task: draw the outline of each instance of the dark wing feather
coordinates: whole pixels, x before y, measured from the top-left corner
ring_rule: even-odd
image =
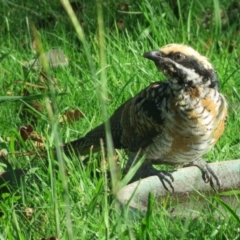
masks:
[[[144,148],[151,144],[155,137],[161,133],[162,126],[164,119],[164,115],[162,112],[162,104],[166,101],[165,97],[169,96],[168,91],[168,82],[157,82],[150,85],[132,98],[119,107],[109,119],[114,147],[128,149],[131,151],[137,151],[141,148]],[[94,153],[100,150],[100,139],[103,139],[105,146],[105,128],[103,123],[86,134],[86,136],[69,143],[64,146],[65,153],[72,149],[76,152],[82,155],[88,154],[91,146]]]

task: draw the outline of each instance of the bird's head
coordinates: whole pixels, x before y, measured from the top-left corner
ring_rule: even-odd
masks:
[[[167,76],[169,80],[173,85],[184,86],[184,88],[193,88],[201,85],[205,87],[215,88],[218,89],[218,81],[216,73],[211,64],[206,57],[203,56],[191,47],[186,45],[180,44],[169,44],[156,51],[147,52],[143,56],[153,61],[159,70],[163,72],[163,74]]]

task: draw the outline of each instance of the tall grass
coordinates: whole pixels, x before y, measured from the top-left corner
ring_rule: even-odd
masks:
[[[167,211],[167,206],[157,206],[155,199],[150,195],[148,211],[135,218],[130,218],[127,209],[119,209],[116,204],[115,194],[123,183],[116,168],[108,122],[106,124],[108,154],[90,154],[90,165],[84,167],[77,157],[66,158],[61,155],[60,142],[67,142],[82,136],[94,127],[106,120],[118,106],[152,82],[164,78],[150,63],[142,58],[143,53],[172,42],[189,44],[210,58],[217,71],[222,86],[221,90],[229,102],[229,118],[226,132],[214,149],[205,156],[210,161],[240,158],[240,139],[236,131],[239,125],[239,69],[237,59],[239,55],[238,45],[239,37],[235,32],[237,28],[230,23],[226,31],[220,17],[220,8],[231,4],[227,1],[222,2],[215,0],[206,4],[200,1],[165,1],[145,0],[114,3],[110,1],[84,1],[75,6],[74,12],[67,0],[53,2],[39,1],[38,4],[31,1],[18,1],[17,3],[5,0],[0,11],[2,15],[0,61],[1,69],[0,80],[1,102],[1,139],[0,146],[10,152],[15,151],[26,152],[30,150],[42,151],[34,145],[33,141],[19,141],[19,128],[31,122],[27,116],[22,117],[21,109],[29,103],[25,97],[20,97],[20,101],[13,101],[15,96],[22,96],[24,87],[28,89],[31,97],[42,105],[43,111],[35,114],[34,130],[43,137],[48,153],[45,157],[33,155],[24,156],[9,154],[8,160],[13,168],[31,169],[22,181],[21,186],[1,195],[0,209],[3,214],[0,218],[0,239],[39,239],[45,237],[55,236],[61,239],[237,239],[239,235],[237,214],[233,210],[224,205],[231,214],[229,218],[215,219],[210,200],[202,217],[194,220],[180,217],[173,218]],[[24,62],[32,59],[35,55],[32,42],[38,36],[44,52],[53,48],[61,48],[69,59],[69,67],[48,70],[48,84],[42,82],[38,72],[23,67]],[[58,117],[68,110],[79,108],[85,117],[73,123],[58,124]],[[108,159],[111,175],[111,181],[98,163],[105,158]],[[26,83],[42,85],[46,84],[48,90],[54,89],[53,96],[35,87],[29,87]],[[126,154],[118,150],[118,159],[121,167],[126,159]],[[205,16],[216,19],[206,26],[202,26]],[[50,148],[58,147],[57,156],[52,155]],[[34,211],[30,216],[25,213],[29,207]],[[57,82],[57,86],[51,87],[53,76]],[[32,23],[36,29],[35,36],[30,27]],[[229,44],[233,44],[233,52],[229,51]],[[2,171],[6,171],[6,166],[1,164]],[[205,9],[211,8],[211,16]]]

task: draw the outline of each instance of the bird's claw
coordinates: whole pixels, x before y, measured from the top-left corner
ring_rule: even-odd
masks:
[[[215,185],[213,179],[216,181],[217,188],[220,189],[221,185],[220,179],[218,177],[211,168],[204,160],[200,159],[197,159],[193,161],[193,162],[186,165],[185,165],[186,167],[190,166],[194,166],[198,167],[201,171],[202,175],[202,177],[205,183],[209,183],[211,187],[215,192],[216,190]]]
[[[217,186],[217,187],[219,190],[221,186],[220,179],[218,177],[210,167],[208,164],[206,164],[204,169],[203,170],[203,177],[204,175],[206,176],[205,179],[208,180],[204,182],[209,182],[211,187],[216,191],[215,186],[213,181],[213,177],[215,179]]]
[[[174,188],[172,184],[172,183],[174,180],[174,179],[171,172],[168,172],[163,170],[159,170],[157,174],[157,175],[159,178],[164,188],[168,191],[169,191],[169,189],[166,185],[166,183],[169,185],[172,191],[172,193],[174,192]],[[169,179],[170,177],[170,181]]]

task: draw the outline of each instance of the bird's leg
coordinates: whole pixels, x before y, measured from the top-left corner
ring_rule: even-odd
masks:
[[[153,167],[152,164],[145,165],[145,163],[142,167],[141,171],[144,171],[147,175],[145,177],[155,176],[159,176],[158,177],[162,184],[164,188],[168,191],[169,191],[169,189],[167,186],[168,184],[172,192],[174,192],[174,188],[172,184],[172,183],[174,180],[173,176],[172,176],[171,172],[170,172],[163,170],[159,170]]]
[[[204,182],[208,183],[209,182],[212,189],[216,191],[215,185],[213,181],[213,179],[215,179],[218,189],[220,189],[221,183],[220,184],[220,179],[218,177],[211,168],[208,163],[203,160],[204,159],[199,158],[188,164],[184,165],[184,167],[194,166],[198,167],[201,171],[202,173],[202,177],[204,181]]]
[[[174,188],[172,184],[172,183],[174,180],[174,179],[171,173],[167,171],[163,170],[158,170],[153,167],[151,161],[145,159],[143,163],[138,169],[133,177],[130,182],[132,182],[136,181],[140,179],[146,178],[152,176],[158,176],[163,185],[164,188],[168,191],[169,191],[169,188],[166,186],[169,185],[172,191],[173,192],[174,192]],[[126,168],[127,172],[131,167],[132,166],[134,166],[137,160],[138,161],[139,160],[139,156],[137,156],[137,153],[133,154],[132,152],[129,156],[129,159]]]

